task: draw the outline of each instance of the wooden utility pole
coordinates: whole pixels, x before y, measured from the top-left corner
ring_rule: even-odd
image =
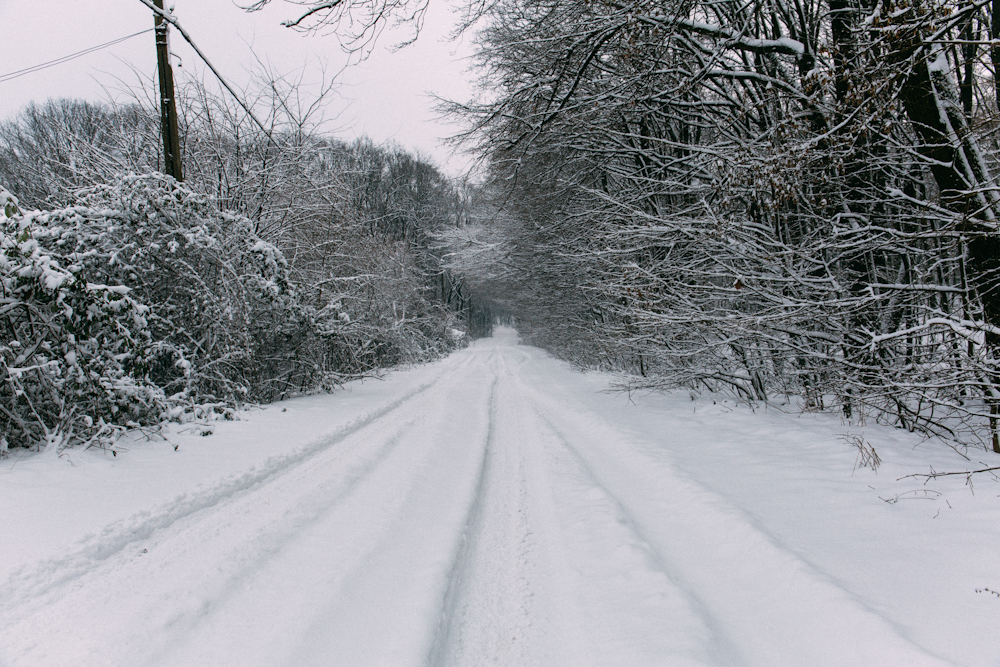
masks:
[[[161,118],[161,128],[164,152],[164,172],[179,181],[183,180],[179,135],[174,86],[170,57],[168,33],[169,25],[160,15],[155,14],[155,29],[158,65]],[[153,4],[159,9],[163,10],[163,0],[153,0]]]

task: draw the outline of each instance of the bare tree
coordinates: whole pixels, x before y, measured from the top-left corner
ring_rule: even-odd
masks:
[[[594,313],[586,336],[565,343],[616,350],[619,367],[636,373],[638,384],[723,387],[755,401],[776,392],[802,393],[810,407],[838,406],[849,416],[864,412],[906,427],[964,439],[983,438],[997,448],[994,366],[996,318],[996,192],[991,166],[971,119],[993,106],[992,93],[975,96],[976,72],[986,71],[967,35],[988,23],[985,4],[968,3],[951,13],[918,1],[893,4],[756,2],[660,4],[563,0],[526,3],[511,0],[491,5],[479,56],[486,102],[451,107],[470,122],[466,138],[488,158],[493,182],[507,191],[506,201],[556,200],[543,226],[554,235],[537,248],[558,247],[557,258],[541,250],[525,262],[575,262],[574,281],[595,303],[572,299],[580,323]],[[522,229],[532,229],[528,212]]]

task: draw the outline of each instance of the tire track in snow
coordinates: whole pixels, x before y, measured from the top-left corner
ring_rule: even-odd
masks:
[[[771,538],[725,499],[660,462],[641,455],[620,432],[538,393],[533,387],[521,387],[534,398],[538,418],[547,424],[592,489],[623,516],[637,542],[647,545],[662,571],[687,592],[712,628],[727,628],[726,660],[740,664],[768,666],[850,667],[873,664],[883,667],[943,666],[953,664],[929,653],[906,637],[889,621]]]
[[[510,376],[509,368],[499,369],[499,365],[507,366],[504,353],[494,350],[491,359],[496,374],[489,398],[489,430],[475,493],[448,576],[448,582],[437,631],[427,662],[428,666],[487,664],[526,666],[525,646],[527,627],[530,623],[530,590],[528,586],[531,532],[526,514],[527,504],[523,465],[518,445],[503,428],[511,419],[506,377]]]
[[[422,419],[420,415],[397,422],[391,431],[365,444],[369,456],[357,466],[330,477],[336,483],[330,488],[321,487],[295,498],[295,508],[284,514],[281,522],[258,528],[251,541],[242,543],[236,548],[231,543],[224,546],[234,555],[227,559],[229,570],[217,573],[204,587],[197,587],[197,597],[184,606],[176,605],[171,617],[162,624],[170,629],[170,638],[153,642],[163,644],[146,663],[152,667],[167,664],[192,664],[190,660],[175,660],[176,645],[185,641],[215,616],[226,614],[229,609],[240,606],[237,602],[266,570],[283,567],[289,552],[317,533],[316,527],[328,520],[329,512],[349,501],[365,485],[372,484],[372,478],[396,456],[402,445],[405,432],[419,426]],[[218,658],[213,660],[202,664],[222,664]],[[248,505],[256,504],[258,500],[248,498]],[[199,523],[198,528],[213,529]],[[358,560],[363,559],[363,553],[357,553]],[[277,490],[270,490],[272,495],[278,495]],[[157,552],[155,544],[149,551]],[[272,486],[279,480],[270,480]],[[196,541],[189,536],[187,541]]]
[[[448,371],[444,371],[392,401],[375,408],[291,453],[269,458],[261,464],[224,479],[208,488],[180,495],[159,509],[138,513],[107,526],[100,532],[68,547],[68,552],[58,557],[28,564],[14,571],[0,589],[0,597],[9,608],[29,598],[37,598],[58,587],[102,567],[104,562],[130,546],[148,539],[156,532],[196,513],[214,506],[240,492],[261,484],[293,467],[307,463],[314,457],[333,447],[406,405],[438,384]]]
[[[3,623],[6,630],[50,614],[78,620],[69,626],[56,624],[49,640],[78,646],[73,661],[60,663],[43,661],[32,647],[8,645],[34,656],[28,664],[140,664],[159,665],[280,664],[266,661],[239,662],[227,658],[207,659],[203,653],[219,641],[201,631],[237,606],[235,619],[245,612],[233,601],[262,588],[261,572],[277,570],[276,582],[287,568],[289,551],[300,557],[303,538],[322,541],[322,531],[317,535],[316,524],[325,520],[329,508],[342,506],[365,485],[401,489],[413,478],[420,455],[404,439],[424,422],[442,419],[438,407],[460,388],[461,374],[472,362],[468,358],[378,411],[384,414],[339,439],[346,447],[325,449],[329,456],[311,457],[263,480],[247,493],[237,493],[229,499],[221,499],[186,521],[180,517],[157,530],[146,555],[123,554],[109,556],[101,569],[79,584],[63,585],[18,609],[18,619]],[[355,539],[348,557],[355,568],[363,565],[375,542],[366,549]],[[121,590],[137,590],[136,606],[118,609],[113,606]],[[294,634],[294,627],[282,628],[282,623],[299,623],[300,617],[280,618],[268,624],[280,637],[283,631]],[[192,556],[218,564],[206,570],[196,567],[188,572]],[[390,456],[398,459],[390,476],[373,474],[385,467]],[[358,517],[360,510],[374,511],[362,501],[345,512]],[[192,653],[183,654],[198,634],[205,641]],[[251,594],[250,604],[279,604]],[[334,575],[320,572],[318,583],[322,586]],[[393,421],[393,411],[405,404],[409,406]],[[347,561],[340,561],[330,570],[340,572]],[[366,521],[364,530],[371,532],[376,521]],[[316,590],[302,590],[303,597],[316,594]],[[402,459],[396,453],[406,444]],[[300,616],[309,610],[294,609]],[[349,465],[343,466],[346,451]],[[421,402],[411,400],[422,394]]]
[[[558,526],[547,532],[558,533],[570,548],[568,570],[574,574],[576,605],[582,612],[579,622],[586,632],[591,654],[588,664],[599,665],[615,663],[632,667],[668,665],[675,667],[701,667],[741,664],[737,652],[727,636],[695,596],[675,579],[672,572],[617,500],[597,482],[572,454],[573,446],[536,406],[532,406],[533,420],[537,430],[545,484],[551,491],[551,501]]]
[[[558,435],[537,415],[519,384],[516,371],[529,357],[514,347],[497,352],[499,365],[503,366],[491,413],[491,432],[482,474],[461,546],[451,573],[440,626],[428,664],[433,667],[491,664],[516,667],[565,665],[574,667],[611,664],[692,666],[733,664],[711,658],[720,642],[712,636],[663,572],[650,573],[649,554],[621,556],[622,545],[636,541],[617,523],[593,511],[593,499],[573,486],[579,472],[571,466],[555,465],[544,450],[558,446]]]
[[[459,556],[469,516],[475,511],[492,426],[491,415],[496,382],[489,368],[472,369],[462,383],[456,385],[455,396],[442,401],[442,406],[461,406],[460,414],[450,415],[439,408],[437,427],[415,435],[419,440],[434,442],[413,483],[381,540],[370,551],[365,563],[345,579],[325,610],[318,614],[301,646],[284,664],[296,665],[319,664],[416,666],[426,664],[432,652],[449,586]],[[472,349],[470,356],[481,357],[483,352]]]

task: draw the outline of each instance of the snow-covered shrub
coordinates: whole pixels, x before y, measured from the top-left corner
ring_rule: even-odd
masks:
[[[86,269],[81,247],[63,243],[60,232],[47,226],[38,214],[21,215],[14,197],[2,190],[3,211],[0,215],[0,418],[0,433],[6,445],[43,446],[57,450],[73,443],[100,441],[126,425],[156,421],[165,408],[163,392],[147,379],[152,360],[148,307],[132,297],[130,289]]]
[[[78,206],[36,215],[51,243],[58,246],[89,275],[109,284],[128,284],[134,296],[151,306],[147,318],[151,336],[149,378],[176,400],[201,402],[240,400],[249,397],[260,377],[256,350],[277,335],[293,302],[288,287],[285,261],[279,250],[255,236],[248,218],[219,211],[209,198],[162,174],[129,175],[110,185],[99,185],[80,192]]]
[[[161,174],[129,175],[110,185],[98,185],[80,192],[77,205],[59,210],[21,214],[11,196],[3,220],[3,301],[0,307],[4,380],[0,419],[12,445],[58,442],[60,446],[110,434],[116,426],[150,423],[213,403],[220,412],[239,401],[259,399],[276,357],[287,367],[300,362],[288,343],[309,337],[312,326],[289,289],[286,262],[278,249],[256,237],[247,218],[219,211],[210,199]]]

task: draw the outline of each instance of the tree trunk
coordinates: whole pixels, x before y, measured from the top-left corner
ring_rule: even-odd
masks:
[[[959,215],[958,230],[967,233],[969,289],[978,296],[987,330],[984,334],[985,352],[992,357],[1000,347],[1000,337],[990,329],[1000,326],[1000,237],[997,233],[997,196],[988,167],[967,124],[963,108],[950,80],[945,54],[932,47],[926,55],[919,52],[928,48],[921,43],[918,34],[913,34],[909,47],[896,51],[899,62],[917,56],[901,90],[901,96],[907,115],[920,139],[919,152],[928,159],[929,166],[940,191],[940,204]],[[984,399],[994,415],[996,399],[1000,396],[997,377],[983,377]],[[993,449],[1000,454],[1000,436],[997,432],[997,419],[990,418],[990,429]]]

